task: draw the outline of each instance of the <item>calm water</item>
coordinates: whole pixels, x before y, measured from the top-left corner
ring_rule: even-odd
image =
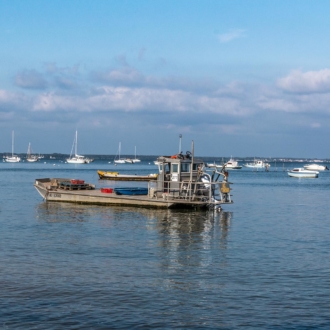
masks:
[[[139,209],[124,207],[102,207],[43,202],[33,186],[34,179],[44,177],[67,177],[84,179],[99,186],[114,186],[106,181],[98,181],[96,169],[118,170],[122,173],[156,173],[156,166],[146,163],[113,167],[105,162],[97,162],[86,165],[72,165],[49,161],[35,164],[22,163],[14,164],[0,163],[0,329],[236,329],[330,329],[330,273],[329,242],[330,234],[329,171],[320,173],[319,179],[291,179],[279,166],[278,171],[256,172],[245,169],[230,173],[234,205],[225,206],[222,213]]]

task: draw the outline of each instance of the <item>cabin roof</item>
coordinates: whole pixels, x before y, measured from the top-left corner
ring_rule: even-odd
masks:
[[[157,158],[158,163],[159,162],[170,163],[190,163],[192,162],[192,158],[190,158],[184,157],[183,159],[179,158],[174,158],[174,156],[161,156]],[[204,161],[202,159],[198,158],[194,158],[194,163],[204,163]]]

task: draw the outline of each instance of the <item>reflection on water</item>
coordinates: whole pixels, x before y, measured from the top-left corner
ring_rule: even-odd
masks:
[[[216,212],[210,211],[200,212],[165,209],[157,209],[111,206],[99,206],[83,205],[71,203],[47,202],[43,202],[36,205],[36,217],[39,221],[46,222],[87,222],[91,220],[98,219],[107,220],[111,221],[117,219],[126,219],[129,214],[134,215],[134,218],[139,218],[145,221],[146,225],[149,230],[157,230],[161,236],[165,237],[169,240],[175,241],[181,238],[185,243],[183,244],[189,245],[194,242],[194,237],[198,236],[203,240],[208,240],[208,237],[215,235],[220,231],[222,241],[226,240],[232,217],[232,212]]]

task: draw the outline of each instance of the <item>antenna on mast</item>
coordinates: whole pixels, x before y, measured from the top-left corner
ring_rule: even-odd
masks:
[[[181,153],[181,146],[182,134],[180,134],[179,137],[180,141],[179,139],[179,153]]]

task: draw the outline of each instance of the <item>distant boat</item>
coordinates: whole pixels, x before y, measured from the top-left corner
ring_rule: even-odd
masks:
[[[128,158],[125,159],[125,162],[128,163],[134,163],[141,162],[141,160],[136,158],[136,145],[135,147],[135,157],[134,159]]]
[[[224,164],[225,168],[225,169],[229,170],[230,169],[240,169],[243,167],[239,165],[237,161],[236,161],[231,158],[228,162]]]
[[[39,159],[40,158],[36,155],[32,155],[31,144],[30,142],[28,145],[28,147],[26,159],[29,162],[37,162]]]
[[[260,160],[254,160],[254,162],[252,163],[248,163],[244,164],[244,167],[257,169],[261,169],[263,168],[267,169],[271,166],[270,165],[269,163],[265,163],[264,161]]]
[[[137,159],[136,154],[136,145],[135,147],[135,158],[133,159],[133,163],[141,162],[141,160],[139,159]]]
[[[84,156],[80,155],[77,154],[77,143],[78,135],[77,130],[75,136],[72,149],[70,154],[70,158],[66,159],[67,163],[76,164],[86,164],[90,162],[90,160]],[[74,149],[74,157],[73,154],[73,147]]]
[[[14,154],[14,131],[12,131],[12,155],[10,156],[5,156],[4,158],[5,162],[9,162],[14,163],[20,162],[21,158],[15,155]]]
[[[317,178],[319,174],[319,172],[317,171],[313,171],[307,170],[303,168],[295,168],[287,172],[290,177],[303,178]]]
[[[119,142],[118,155],[118,159],[115,158],[114,163],[118,164],[122,164],[125,163],[125,159],[120,158],[121,148],[121,142]]]
[[[304,165],[304,167],[306,170],[310,170],[321,171],[328,170],[330,169],[326,166],[315,164],[311,164],[307,165]]]

